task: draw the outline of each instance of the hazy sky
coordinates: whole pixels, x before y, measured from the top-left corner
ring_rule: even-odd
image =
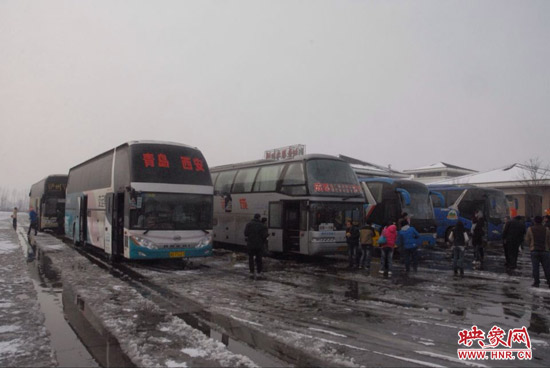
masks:
[[[304,143],[308,153],[344,154],[400,170],[423,166],[442,161],[480,171],[538,157],[547,163],[550,133],[550,0],[488,1],[347,1],[343,0],[231,1],[42,1],[0,0],[0,186],[27,187],[48,174],[67,173],[70,167],[129,140],[146,139],[173,141],[200,147],[211,166],[262,158],[265,149]]]

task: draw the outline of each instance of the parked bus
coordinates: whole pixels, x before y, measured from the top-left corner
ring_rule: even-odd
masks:
[[[430,189],[437,225],[437,236],[446,240],[456,222],[460,219],[464,224],[466,229],[470,230],[472,226],[472,220],[476,212],[481,211],[485,220],[487,240],[492,241],[497,241],[502,239],[502,232],[504,223],[504,219],[508,214],[508,204],[504,193],[500,190],[477,187],[470,185],[440,185],[434,184],[427,187]]]
[[[395,179],[378,177],[376,178],[359,178],[367,202],[365,209],[365,219],[371,221],[375,227],[379,230],[391,221],[396,222],[404,212],[408,214],[410,221],[410,225],[414,227],[420,234],[419,241],[421,245],[435,245],[436,231],[436,223],[431,199],[429,189],[422,183],[404,179]]]
[[[51,175],[32,185],[29,195],[29,205],[35,209],[38,215],[38,231],[51,230],[61,234],[63,230],[63,219],[65,207],[65,193],[67,182],[67,175]]]
[[[65,215],[65,234],[77,245],[85,243],[104,250],[113,261],[121,257],[132,259],[178,258],[201,257],[211,255],[213,245],[211,240],[213,188],[208,166],[201,152],[196,148],[181,144],[150,141],[133,141],[121,145],[70,169],[67,187],[67,197]]]
[[[266,217],[269,231],[268,250],[275,252],[292,252],[310,255],[331,254],[347,250],[345,235],[345,220],[349,219],[358,224],[361,219],[362,208],[364,201],[357,178],[349,164],[338,158],[326,155],[311,154],[280,161],[274,160],[263,160],[211,168],[215,188],[214,215],[214,238],[216,242],[245,246],[244,228],[256,212]]]

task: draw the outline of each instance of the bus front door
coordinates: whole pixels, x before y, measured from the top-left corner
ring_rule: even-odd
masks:
[[[300,233],[301,235],[300,226],[301,222],[300,215],[301,212],[300,207],[300,201],[283,201],[283,248],[285,252],[300,252]]]
[[[111,255],[111,259],[116,259],[123,254],[123,223],[124,215],[123,217],[124,193],[108,193],[106,196],[106,212],[107,214],[105,224],[104,248],[106,253]]]
[[[283,207],[281,202],[269,202],[268,225],[268,250],[275,252],[284,252],[283,241],[282,216],[282,209]]]
[[[78,215],[76,227],[73,239],[75,243],[83,245],[86,243],[87,213],[87,195],[83,195],[77,198],[77,207]]]

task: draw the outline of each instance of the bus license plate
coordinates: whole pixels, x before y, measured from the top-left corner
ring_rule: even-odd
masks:
[[[429,241],[423,241],[422,245],[424,246],[429,245]]]
[[[185,252],[183,251],[179,251],[181,252],[170,252],[169,254],[170,258],[180,258],[185,257]]]
[[[337,251],[346,251],[348,250],[348,246],[339,246],[337,249]]]

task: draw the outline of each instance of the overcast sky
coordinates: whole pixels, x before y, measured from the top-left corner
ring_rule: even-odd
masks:
[[[0,186],[27,187],[49,174],[66,173],[74,165],[129,140],[148,139],[182,142],[200,148],[211,166],[262,158],[265,149],[304,143],[308,153],[344,154],[399,170],[410,169],[442,161],[477,170],[486,170],[538,157],[547,163],[550,134],[550,0],[490,1],[347,1],[343,0],[233,1],[42,1],[0,0]]]

